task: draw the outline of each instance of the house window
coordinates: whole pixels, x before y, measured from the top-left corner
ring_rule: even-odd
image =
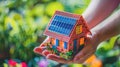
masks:
[[[64,42],[64,49],[67,49],[67,42]]]
[[[77,25],[76,28],[76,34],[78,34],[82,33],[82,25]]]
[[[64,42],[63,41],[59,41],[59,44],[60,48],[64,48]]]
[[[59,46],[59,41],[60,40],[56,39],[56,46]]]
[[[55,39],[53,38],[51,38],[51,44],[54,45],[55,45]]]
[[[84,37],[80,38],[79,42],[81,46],[82,45],[84,44],[84,38],[82,38]]]

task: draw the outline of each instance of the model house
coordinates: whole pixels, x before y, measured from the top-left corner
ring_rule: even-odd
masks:
[[[73,55],[75,54],[83,48],[85,44],[85,40],[88,33],[89,34],[90,32],[87,26],[86,22],[82,16],[77,14],[74,14],[66,12],[56,11],[52,18],[51,19],[44,33],[45,35],[49,36],[49,38],[50,42],[48,46],[50,47],[48,48],[50,48],[57,51],[58,52],[52,52],[55,53],[58,55],[61,55],[61,53],[65,55],[67,54],[65,53],[71,54],[69,55]],[[67,59],[70,57],[65,58]]]

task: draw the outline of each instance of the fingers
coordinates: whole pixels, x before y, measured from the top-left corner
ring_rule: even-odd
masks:
[[[48,56],[46,55],[51,54],[50,51],[46,50],[45,50],[41,52],[43,53],[41,54],[44,56]]]
[[[34,52],[42,55],[42,52],[44,48],[37,47],[35,48],[34,48],[33,52],[34,50]]]
[[[72,60],[66,60],[60,57],[53,54],[49,54],[48,56],[47,54],[47,58],[58,62],[61,63],[68,64],[72,63]]]
[[[68,64],[72,63],[72,61],[66,60],[65,59],[58,56],[54,54],[51,54],[49,50],[47,50],[42,47],[36,47],[34,50],[34,52],[42,55],[49,59],[53,60],[60,63]]]
[[[41,45],[33,49],[35,50],[32,50],[36,53],[43,55],[45,55],[49,53],[49,52],[44,50],[46,50],[46,44],[45,44],[48,40],[49,42],[48,36]]]
[[[62,58],[54,54],[51,54],[48,50],[44,49],[46,50],[41,49],[43,48],[37,47],[34,49],[34,52],[42,55],[49,59],[53,60],[60,63],[68,64],[72,62],[73,61],[69,61]]]
[[[68,64],[72,62],[73,61],[69,61],[62,58],[56,55],[51,53],[50,51],[46,49],[46,42],[49,42],[49,38],[46,38],[42,44],[38,47],[37,46],[34,50],[34,52],[42,55],[49,59],[56,61],[60,63],[64,63]]]
[[[36,47],[34,50],[34,52],[40,54],[44,56],[48,56],[46,55],[50,54],[50,51],[46,50],[46,48],[44,47]]]

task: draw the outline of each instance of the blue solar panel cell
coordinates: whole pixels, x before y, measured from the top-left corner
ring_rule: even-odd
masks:
[[[71,32],[76,22],[76,19],[74,18],[72,18],[64,16],[59,15],[55,15],[54,18],[53,18],[51,23],[48,29],[48,30],[61,34],[69,36],[69,35]]]

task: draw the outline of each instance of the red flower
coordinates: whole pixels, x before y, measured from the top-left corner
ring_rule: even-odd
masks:
[[[21,63],[22,66],[20,67],[27,67],[27,64],[24,62]]]
[[[17,63],[13,60],[11,59],[7,61],[9,62],[8,63],[9,65],[14,67],[14,65],[15,67]]]

